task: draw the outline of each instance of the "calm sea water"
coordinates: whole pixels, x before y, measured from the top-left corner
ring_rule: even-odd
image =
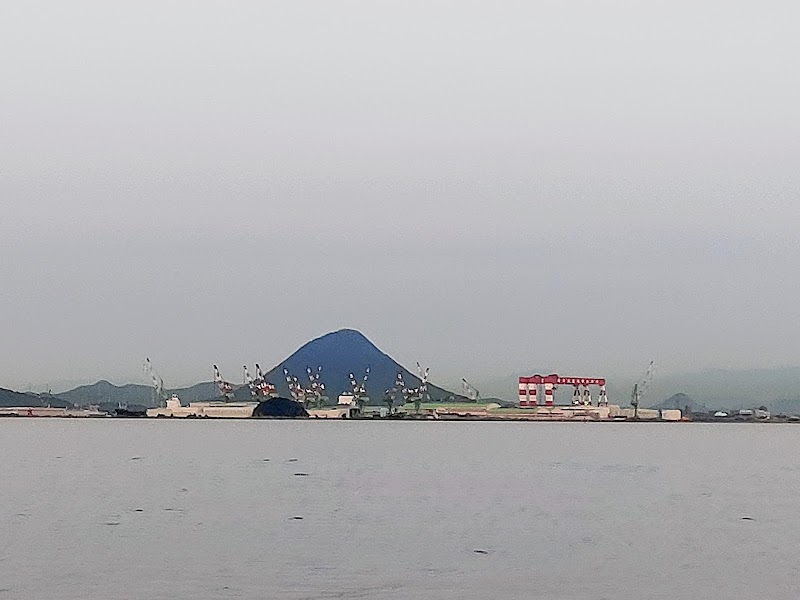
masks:
[[[487,599],[798,598],[800,592],[800,425],[458,423],[80,420],[2,419],[0,427],[0,600],[53,598],[90,600],[139,599]]]

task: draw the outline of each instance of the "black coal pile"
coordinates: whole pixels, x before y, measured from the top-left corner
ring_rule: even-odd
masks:
[[[301,403],[286,398],[276,397],[259,403],[254,410],[253,417],[264,418],[306,418],[310,416]]]

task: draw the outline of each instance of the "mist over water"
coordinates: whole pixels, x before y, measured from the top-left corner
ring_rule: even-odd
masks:
[[[147,599],[474,598],[640,599],[645,598],[794,598],[799,569],[794,556],[800,537],[795,518],[800,471],[794,459],[800,429],[789,426],[728,425],[339,422],[198,422],[8,419],[0,421],[3,455],[0,474],[0,598],[86,600]]]

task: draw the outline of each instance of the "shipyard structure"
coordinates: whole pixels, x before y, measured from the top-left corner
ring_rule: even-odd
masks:
[[[590,386],[597,386],[599,390],[597,400],[597,406],[608,406],[608,400],[606,390],[606,382],[605,378],[585,377],[562,377],[556,374],[542,376],[537,374],[532,376],[523,376],[519,378],[519,408],[535,408],[539,405],[542,391],[544,392],[544,406],[550,407],[554,406],[554,391],[558,385],[569,385],[574,387],[572,406],[592,406],[592,396]]]

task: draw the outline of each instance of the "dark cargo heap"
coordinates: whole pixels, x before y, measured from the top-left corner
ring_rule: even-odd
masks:
[[[301,403],[285,398],[279,397],[271,398],[259,403],[255,408],[253,413],[253,417],[260,418],[306,418],[310,416]]]

